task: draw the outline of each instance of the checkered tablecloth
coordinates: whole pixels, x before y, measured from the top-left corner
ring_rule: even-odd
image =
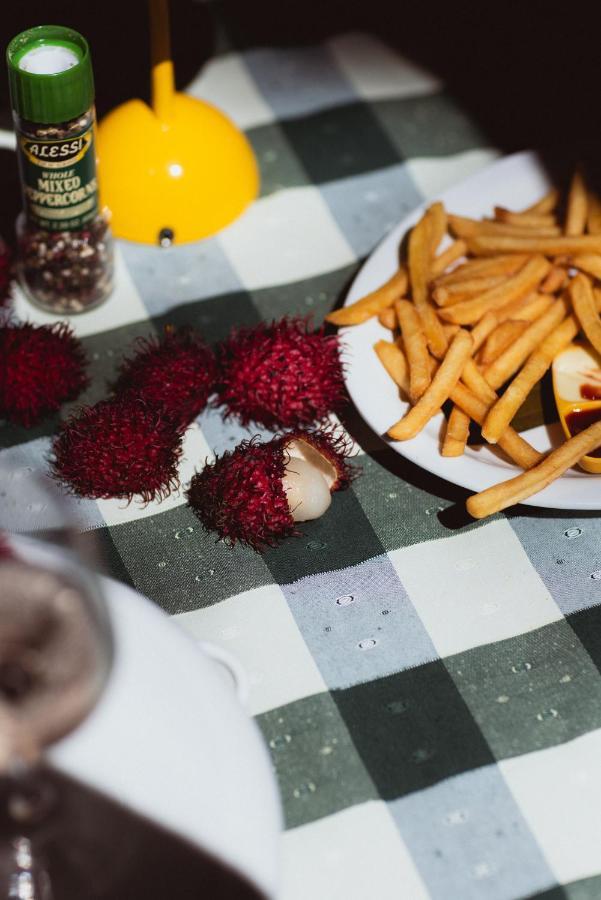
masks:
[[[110,572],[154,600],[196,635],[221,645],[240,658],[251,678],[251,709],[270,749],[285,811],[281,900],[459,900],[536,897],[601,898],[601,525],[598,516],[521,510],[481,523],[456,522],[452,512],[462,492],[402,461],[349,414],[344,423],[363,450],[358,459],[364,473],[347,492],[336,496],[326,516],[303,527],[304,534],[261,556],[240,547],[231,550],[202,530],[180,493],[145,508],[113,501],[71,501],[81,529],[94,530]],[[262,171],[262,196],[242,218],[210,241],[164,250],[122,243],[118,247],[118,288],[109,303],[73,321],[89,353],[93,378],[87,402],[101,398],[123,352],[136,336],[160,331],[164,323],[192,323],[212,342],[236,326],[293,313],[311,313],[317,322],[340,300],[352,276],[380,238],[415,205],[495,159],[496,154],[438,81],[366,34],[342,34],[322,45],[292,49],[223,50],[188,88],[191,94],[214,101],[248,132]],[[206,410],[186,435],[182,482],[206,459],[253,433]],[[2,427],[0,461],[25,472],[44,466],[56,420],[31,431]],[[39,322],[54,320],[17,299],[17,313]]]

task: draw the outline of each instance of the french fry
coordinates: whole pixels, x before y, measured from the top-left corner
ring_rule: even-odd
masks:
[[[381,340],[374,345],[374,349],[380,361],[393,381],[396,383],[404,395],[408,396],[409,388],[409,370],[406,358],[404,352],[399,348],[397,344]]]
[[[447,344],[441,324],[434,310],[428,301],[428,284],[430,277],[430,271],[433,225],[436,213],[431,207],[412,230],[409,237],[408,264],[413,302],[419,314],[428,345],[433,355],[437,358],[441,358],[446,351]],[[414,401],[418,398],[414,394],[414,385],[412,380],[411,385],[411,397]]]
[[[415,403],[422,395],[429,385],[431,380],[430,373],[430,359],[425,335],[419,315],[413,304],[406,300],[396,301],[395,307],[400,328],[409,369],[409,398]]]
[[[483,293],[487,290],[498,285],[506,280],[506,276],[502,275],[490,276],[463,281],[459,281],[443,286],[435,287],[432,292],[432,296],[438,306],[447,306]]]
[[[414,437],[440,409],[443,404],[448,398],[451,391],[460,378],[465,364],[470,358],[473,346],[471,335],[466,331],[460,330],[453,339],[446,354],[432,380],[430,385],[417,402],[407,413],[403,418],[388,430],[388,435],[395,440],[407,440]]]
[[[460,326],[456,325],[445,324],[443,326],[443,330],[447,343],[451,340],[460,329]]]
[[[572,341],[578,332],[579,326],[574,316],[569,315],[556,330],[549,335],[541,344],[539,349],[530,356],[524,366],[509,385],[501,397],[490,410],[482,428],[482,435],[489,443],[494,444],[504,432],[534,387],[543,377],[557,354]]]
[[[408,286],[408,279],[406,269],[402,266],[390,279],[377,289],[349,306],[332,311],[325,317],[326,321],[338,326],[353,325],[360,324],[377,315],[383,310],[392,306],[394,302],[405,294]]]
[[[587,201],[587,231],[591,234],[601,234],[601,199],[594,191],[589,191]]]
[[[566,270],[563,268],[558,266],[554,266],[542,282],[539,289],[541,293],[554,293],[560,290],[565,286],[568,276]]]
[[[601,445],[601,422],[596,422],[552,451],[544,460],[530,470],[472,496],[467,501],[467,510],[475,518],[484,518],[532,496],[541,491],[582,458]]]
[[[477,220],[449,214],[448,220],[451,231],[456,237],[468,239],[480,236],[490,236],[513,237],[517,238],[524,237],[530,239],[534,237],[532,228],[515,226],[503,223]],[[536,232],[536,236],[540,238],[550,238],[561,235],[561,230],[558,225],[540,227]]]
[[[444,207],[441,202],[436,202],[429,207],[428,212],[430,222],[431,256],[434,257],[441,241],[447,230],[447,215]]]
[[[549,309],[538,319],[531,323],[521,336],[500,355],[484,372],[486,380],[495,390],[502,386],[521,366],[528,357],[538,346],[561,322],[568,312],[568,305],[564,299],[560,298],[552,303]]]
[[[443,328],[434,308],[429,302],[418,307],[418,313],[421,319],[430,351],[436,359],[441,359],[447,351],[448,343]]]
[[[435,278],[441,275],[450,265],[463,257],[467,250],[467,246],[463,240],[455,240],[448,247],[432,260],[430,267],[430,277]]]
[[[531,322],[540,317],[553,303],[555,299],[552,295],[547,294],[531,293],[525,297],[521,298],[506,305],[497,310],[495,314],[499,322],[504,321],[509,318]]]
[[[418,308],[426,304],[428,297],[428,284],[430,272],[431,243],[432,239],[431,219],[427,211],[410,232],[408,246],[408,265],[412,297],[415,304]]]
[[[412,230],[409,237],[408,256],[408,265],[413,302],[419,314],[428,345],[435,358],[440,358],[446,351],[447,343],[442,330],[442,326],[428,300],[428,284],[430,277],[430,270],[433,224],[436,213],[430,208]],[[420,380],[416,388],[412,379],[410,395],[414,402],[422,394],[415,394],[415,390],[422,390],[422,384]],[[410,359],[410,370],[413,370]]]
[[[598,312],[595,298],[590,281],[586,275],[580,273],[571,281],[569,289],[575,314],[587,338],[597,352],[601,352],[601,323]]]
[[[439,315],[446,321],[462,325],[474,323],[487,311],[494,310],[531,292],[547,274],[551,267],[549,262],[543,256],[535,256],[515,275],[507,279],[501,284],[494,287],[475,298],[440,309]]]
[[[498,322],[497,316],[492,312],[487,312],[474,327],[471,332],[473,343],[473,353],[476,353],[484,342],[497,326]],[[445,326],[445,334],[446,328],[450,326]]]
[[[591,275],[597,279],[601,279],[601,255],[594,255],[582,255],[574,257],[571,263],[574,267],[587,274]]]
[[[495,391],[490,385],[477,365],[472,359],[465,366],[462,376],[462,380],[471,391],[490,407],[497,401],[498,397]]]
[[[583,234],[587,219],[587,193],[585,184],[581,174],[577,169],[572,179],[567,201],[566,218],[564,231],[567,236],[578,236]]]
[[[378,315],[379,322],[386,328],[393,331],[397,328],[397,320],[395,308],[389,308],[381,311]]]
[[[441,449],[442,456],[447,457],[455,457],[460,456],[464,453],[466,444],[469,436],[470,418],[462,409],[454,405],[447,420],[444,438]]]
[[[463,263],[452,271],[436,278],[436,286],[444,286],[459,281],[464,281],[469,279],[499,275],[513,275],[528,262],[528,256],[524,254],[511,254],[489,258],[470,259]],[[461,242],[467,251],[467,246],[465,242]]]
[[[485,367],[491,364],[503,353],[505,349],[513,343],[525,330],[528,326],[528,321],[520,320],[507,319],[499,324],[495,330],[490,334],[478,357],[478,364]]]
[[[559,201],[559,191],[555,188],[553,188],[544,196],[538,201],[522,211],[525,214],[534,214],[536,215],[552,213]]]
[[[557,224],[553,214],[542,214],[519,212],[513,212],[503,207],[496,206],[494,210],[496,220],[502,222],[524,228],[532,228],[536,229],[542,227],[554,226]]]
[[[542,254],[546,256],[554,256],[562,254],[576,255],[593,253],[597,254],[601,253],[601,235],[592,234],[574,237],[570,236],[563,236],[551,238],[501,236],[493,235],[478,235],[467,240],[468,250],[477,256],[483,255],[487,256],[498,253],[513,253]]]
[[[513,429],[510,426],[499,440],[498,445],[517,465],[526,470],[531,468],[539,463],[543,455],[533,447]],[[470,418],[478,424],[482,424],[485,418],[489,406],[480,398],[459,381],[451,393],[450,398],[457,406],[463,409]]]

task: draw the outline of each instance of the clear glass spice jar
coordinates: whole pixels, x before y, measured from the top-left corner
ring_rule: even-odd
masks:
[[[40,26],[18,34],[8,46],[7,57],[23,199],[23,211],[17,221],[18,255],[17,259],[20,281],[30,300],[47,311],[60,314],[84,312],[98,305],[109,296],[113,286],[113,245],[106,212],[100,208],[94,143],[95,123],[93,75],[88,45],[83,37],[71,29],[60,26]]]

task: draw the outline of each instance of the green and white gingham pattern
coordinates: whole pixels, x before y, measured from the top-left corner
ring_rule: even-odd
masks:
[[[154,600],[194,634],[221,645],[239,657],[250,675],[251,707],[271,751],[284,806],[282,900],[363,900],[597,898],[601,895],[601,523],[592,515],[519,510],[487,522],[467,524],[456,512],[465,494],[394,455],[350,413],[344,424],[360,446],[363,473],[348,492],[336,496],[327,516],[302,528],[305,535],[261,556],[241,548],[231,550],[204,533],[179,494],[146,508],[113,501],[71,501],[81,529],[95,530],[108,570]],[[160,331],[165,322],[194,324],[213,342],[237,326],[292,313],[311,313],[317,322],[338,302],[361,262],[390,227],[421,201],[494,160],[496,153],[437,81],[367,34],[343,34],[320,46],[226,52],[209,63],[188,90],[220,105],[249,135],[262,171],[262,196],[245,216],[210,241],[164,250],[123,243],[118,248],[118,288],[108,304],[73,321],[90,355],[93,379],[85,401],[97,401],[133,337]],[[186,434],[182,482],[207,458],[253,433],[207,410]],[[5,425],[0,431],[0,460],[18,469],[43,469],[56,420],[30,432]],[[37,322],[54,321],[17,298],[18,314]]]

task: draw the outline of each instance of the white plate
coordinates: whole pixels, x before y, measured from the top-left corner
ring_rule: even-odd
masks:
[[[513,209],[524,208],[539,199],[551,186],[541,160],[533,153],[524,152],[503,159],[442,194],[440,198],[450,212],[471,217],[491,216],[494,205],[503,205]],[[391,333],[372,318],[366,324],[342,329],[348,363],[345,377],[348,390],[360,414],[378,435],[385,435],[388,428],[401,417],[407,406],[399,397],[395,386],[381,365],[373,350],[374,343],[380,339],[389,339]],[[440,436],[444,418],[441,412],[414,440],[390,443],[398,453],[430,472],[464,488],[478,491],[511,477],[519,471],[489,447],[468,447],[462,457],[446,458],[440,455]],[[417,222],[427,204],[423,204],[397,226],[375,250],[354,280],[345,302],[347,306],[386,281],[397,270],[399,244],[406,231]],[[548,508],[594,510],[601,508],[601,477],[571,469],[556,481],[524,503]],[[545,451],[564,438],[558,425],[532,428],[523,434],[537,449]]]

